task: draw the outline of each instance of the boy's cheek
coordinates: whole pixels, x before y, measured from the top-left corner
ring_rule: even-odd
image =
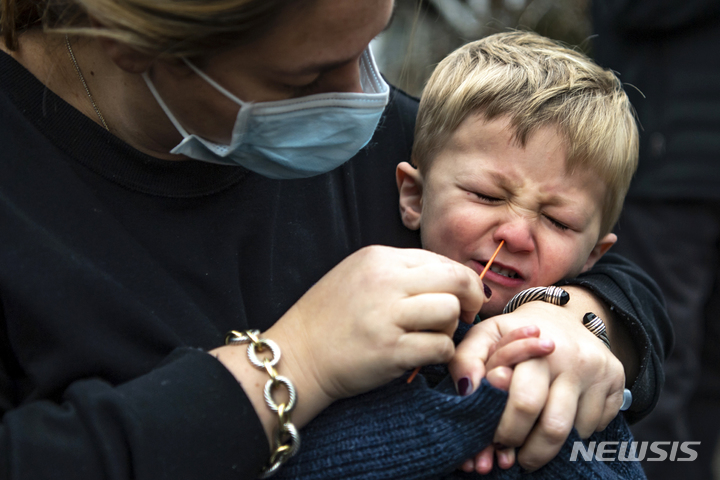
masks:
[[[505,306],[510,299],[510,298],[504,299],[505,296],[500,294],[499,292],[493,291],[493,294],[490,300],[485,304],[484,304],[479,313],[480,318],[483,319],[489,318],[501,314]]]

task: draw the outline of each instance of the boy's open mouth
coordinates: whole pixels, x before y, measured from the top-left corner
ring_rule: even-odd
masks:
[[[490,267],[490,271],[506,277],[511,279],[522,278],[515,271],[501,266],[494,263]],[[482,263],[483,267],[486,263]]]

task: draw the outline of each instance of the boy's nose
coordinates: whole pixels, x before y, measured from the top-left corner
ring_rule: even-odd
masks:
[[[505,240],[505,247],[510,253],[529,252],[533,251],[535,246],[532,233],[533,223],[533,219],[517,214],[510,214],[507,218],[500,222],[494,233],[494,239],[497,243],[501,240]]]

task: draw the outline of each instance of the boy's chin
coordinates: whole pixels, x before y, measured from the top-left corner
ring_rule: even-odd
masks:
[[[478,315],[482,320],[501,314],[507,302],[502,299],[498,298],[492,298],[483,306]]]

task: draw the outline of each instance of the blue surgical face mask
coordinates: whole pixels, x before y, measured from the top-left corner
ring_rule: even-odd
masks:
[[[187,60],[184,61],[201,77],[217,90],[240,106],[229,145],[217,144],[186,131],[161,98],[147,74],[142,75],[153,95],[184,139],[169,153],[182,154],[194,159],[221,164],[240,165],[261,175],[274,179],[305,178],[331,171],[347,161],[368,143],[388,102],[389,87],[379,74],[372,54],[369,48],[362,55],[360,61],[360,81],[364,93],[325,93],[278,101],[252,103],[241,100],[225,89]]]

